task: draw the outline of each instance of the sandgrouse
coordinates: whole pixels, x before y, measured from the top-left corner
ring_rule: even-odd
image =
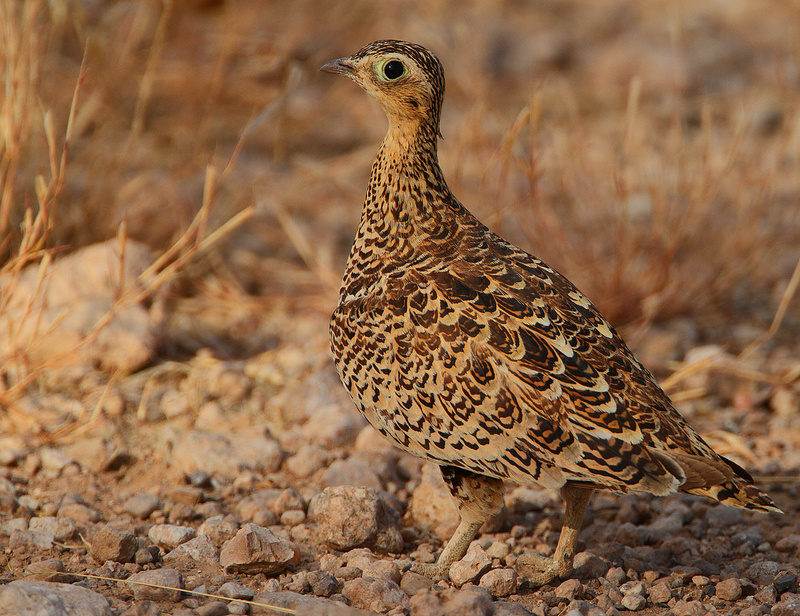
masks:
[[[663,495],[679,491],[709,497],[727,505],[762,511],[779,511],[746,471],[718,454],[688,425],[659,386],[593,304],[564,277],[538,259],[497,236],[473,216],[450,191],[438,163],[437,143],[445,83],[442,65],[435,54],[416,44],[386,39],[369,44],[354,55],[325,64],[320,70],[349,77],[376,99],[388,117],[389,128],[372,168],[358,231],[350,253],[330,331],[332,351],[340,378],[367,421],[399,448],[437,464],[458,506],[461,522],[435,564],[410,564],[409,569],[433,577],[447,577],[450,565],[462,557],[484,521],[501,509],[505,480],[560,489],[565,502],[565,520],[553,558],[524,554],[517,562],[535,573],[527,577],[538,586],[571,572],[577,537],[593,490]]]

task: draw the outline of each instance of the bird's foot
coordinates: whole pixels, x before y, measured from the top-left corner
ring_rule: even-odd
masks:
[[[517,560],[517,565],[522,567],[523,571],[520,572],[522,578],[533,586],[542,586],[549,583],[557,578],[564,577],[573,571],[571,560],[546,557],[540,554],[528,553],[520,556]],[[532,571],[525,571],[529,569]]]
[[[427,577],[435,581],[438,580],[449,580],[449,565],[437,563],[427,563],[409,562],[401,568],[403,572],[410,571]]]

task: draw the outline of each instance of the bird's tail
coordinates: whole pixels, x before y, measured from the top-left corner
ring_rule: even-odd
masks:
[[[714,486],[686,490],[686,492],[711,498],[725,505],[740,508],[765,512],[783,512],[774,503],[772,499],[763,491],[757,487],[738,478],[735,478]]]
[[[762,490],[754,485],[754,480],[748,472],[737,464],[726,458],[719,456],[719,460],[727,466],[725,481],[713,482],[717,485],[696,485],[684,490],[689,493],[708,497],[728,506],[766,512],[782,512],[774,503],[772,499]]]

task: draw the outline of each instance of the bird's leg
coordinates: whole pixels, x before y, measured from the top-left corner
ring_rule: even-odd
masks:
[[[504,488],[503,481],[449,466],[441,466],[442,475],[457,503],[461,520],[457,529],[443,550],[436,563],[431,564],[419,563],[412,563],[403,568],[435,579],[448,579],[450,566],[465,555],[472,541],[485,521],[502,509]]]
[[[567,484],[560,490],[565,501],[565,518],[554,555],[550,558],[535,554],[525,554],[520,556],[516,563],[533,569],[537,572],[524,578],[536,586],[547,584],[555,578],[571,574],[578,536],[581,529],[585,511],[592,494],[592,490],[587,488]]]

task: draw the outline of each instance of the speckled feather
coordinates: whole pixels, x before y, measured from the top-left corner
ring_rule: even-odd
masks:
[[[590,301],[564,277],[538,259],[495,235],[466,210],[449,190],[438,163],[437,140],[444,87],[443,69],[437,58],[422,46],[396,41],[378,41],[346,60],[360,71],[353,76],[385,109],[391,125],[373,166],[359,228],[348,261],[330,332],[336,367],[353,400],[372,426],[402,449],[423,458],[485,477],[557,488],[569,484],[626,492],[669,493],[679,490],[710,497],[728,505],[763,510],[778,510],[743,469],[715,453],[679,414],[667,396]],[[383,83],[372,67],[387,59],[399,59],[413,68],[402,83]]]

